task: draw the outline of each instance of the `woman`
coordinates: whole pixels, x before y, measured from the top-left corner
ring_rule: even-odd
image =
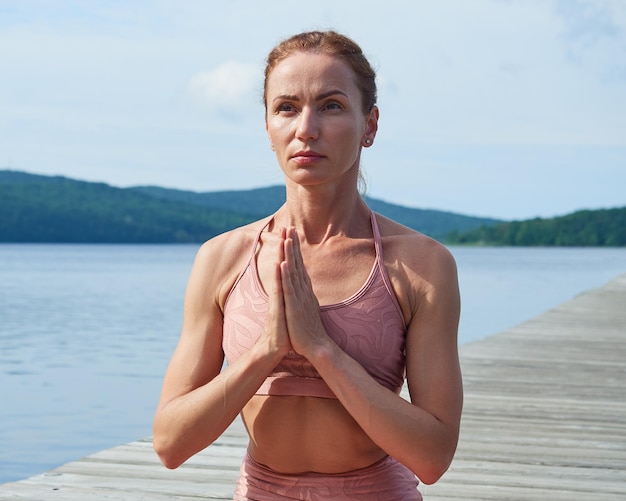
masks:
[[[286,203],[271,217],[213,238],[200,248],[188,285],[181,338],[168,368],[154,423],[154,447],[167,468],[175,468],[218,438],[240,412],[250,437],[234,499],[353,499],[420,500],[416,478],[432,484],[447,470],[456,449],[462,403],[462,387],[456,337],[460,306],[455,263],[444,247],[425,236],[370,211],[358,191],[360,154],[374,143],[378,124],[375,75],[356,43],[334,32],[309,32],[285,40],[269,54],[265,75],[266,131],[286,181]],[[406,374],[411,403],[398,396]],[[228,365],[222,370],[225,353]]]

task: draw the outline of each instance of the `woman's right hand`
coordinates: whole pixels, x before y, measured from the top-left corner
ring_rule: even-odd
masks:
[[[278,248],[277,262],[275,263],[271,289],[269,297],[268,312],[265,325],[264,341],[268,343],[268,347],[272,352],[276,350],[283,356],[293,349],[290,341],[286,323],[284,297],[283,294],[281,272],[281,264],[284,260],[284,244],[286,236],[286,230],[282,228]]]

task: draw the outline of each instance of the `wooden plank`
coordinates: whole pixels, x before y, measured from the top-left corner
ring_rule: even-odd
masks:
[[[440,501],[465,499],[504,500],[626,499],[626,387],[623,383],[626,379],[626,275],[622,275],[602,288],[590,291],[538,317],[500,334],[462,347],[461,354],[466,397],[458,452],[451,468],[438,483],[421,489],[427,499]]]
[[[435,501],[544,500],[599,499],[609,501],[626,499],[626,338],[626,274],[598,289],[590,291],[538,317],[497,335],[463,346],[460,351],[466,396],[458,451],[451,468],[436,485],[420,487],[425,499]],[[25,480],[0,485],[0,500],[152,500],[231,499],[247,440],[244,427],[238,418],[218,441],[175,471],[165,470],[154,453],[150,439],[140,440],[106,450]]]

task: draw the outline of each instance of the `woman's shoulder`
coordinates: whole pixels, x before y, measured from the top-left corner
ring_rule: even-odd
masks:
[[[250,258],[252,254],[253,247],[259,234],[267,223],[269,218],[266,218],[222,233],[206,241],[197,252],[192,273],[205,281],[208,288],[217,290],[221,303]]]
[[[437,285],[442,285],[451,280],[456,281],[456,265],[453,255],[444,245],[431,237],[401,224],[382,215],[376,214],[383,245],[383,254],[386,267],[393,276],[411,288],[423,291]]]
[[[385,247],[389,247],[389,250],[397,257],[403,256],[420,260],[421,261],[428,258],[441,259],[447,256],[452,257],[449,251],[444,245],[433,238],[384,216],[376,213],[376,217],[380,233]]]
[[[228,260],[230,258],[237,259],[241,253],[245,250],[251,251],[255,241],[261,231],[267,224],[269,218],[265,218],[251,223],[222,233],[208,240],[201,245],[198,255],[202,257],[213,259],[217,257]]]

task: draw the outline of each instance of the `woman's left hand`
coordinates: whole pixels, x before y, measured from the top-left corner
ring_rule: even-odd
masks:
[[[291,227],[286,230],[284,245],[284,260],[281,264],[282,287],[284,296],[285,316],[290,340],[294,350],[301,355],[310,358],[306,355],[330,339],[327,334],[322,324],[319,312],[319,303],[314,293],[310,278],[305,267],[300,248],[299,238],[295,229]]]

